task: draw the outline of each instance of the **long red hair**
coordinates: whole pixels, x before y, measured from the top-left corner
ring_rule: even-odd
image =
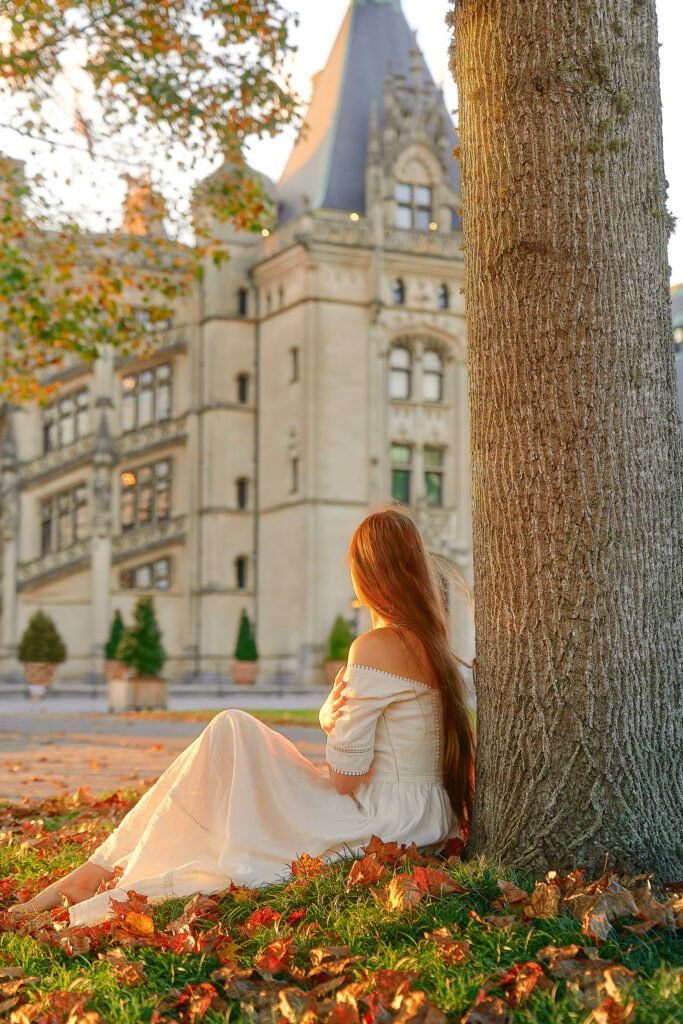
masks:
[[[390,624],[407,627],[421,638],[437,676],[442,697],[445,740],[444,785],[456,816],[461,824],[470,822],[474,795],[474,764],[475,742],[471,715],[466,703],[466,688],[460,668],[465,663],[455,655],[450,646],[450,624],[435,566],[417,526],[408,513],[397,505],[374,512],[363,521],[353,535],[349,549],[349,562],[362,601]]]

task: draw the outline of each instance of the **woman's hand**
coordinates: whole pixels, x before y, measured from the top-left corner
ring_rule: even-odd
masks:
[[[336,723],[343,713],[343,708],[346,702],[346,698],[342,694],[346,684],[343,678],[347,666],[343,666],[337,674],[333,688],[320,715],[320,725],[327,735],[332,731]]]

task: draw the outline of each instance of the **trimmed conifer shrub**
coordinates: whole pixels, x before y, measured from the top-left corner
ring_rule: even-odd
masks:
[[[328,652],[325,661],[347,661],[349,649],[354,638],[353,634],[346,620],[340,614],[335,620],[329,636],[328,645]]]
[[[119,610],[116,610],[111,629],[110,638],[106,646],[105,651],[106,659],[111,660],[117,659],[117,650],[124,631],[124,624]]]
[[[245,609],[243,609],[241,614],[237,642],[234,656],[237,661],[257,661],[258,657],[257,650],[250,622]]]
[[[140,676],[158,676],[167,658],[161,640],[161,632],[156,619],[152,596],[140,597],[135,607],[132,626],[125,627],[116,651],[116,658],[133,667]]]
[[[31,618],[22,636],[17,653],[18,660],[23,663],[43,663],[56,664],[65,661],[67,654],[66,646],[59,633],[53,620],[39,609]]]

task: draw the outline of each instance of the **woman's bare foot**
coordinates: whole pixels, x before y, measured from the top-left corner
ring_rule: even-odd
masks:
[[[63,896],[67,897],[71,904],[79,903],[95,894],[97,889],[102,881],[109,880],[114,876],[114,872],[94,863],[86,862],[67,875],[57,880],[26,903],[16,904],[10,908],[10,912],[19,914],[28,913],[38,913],[59,906]]]

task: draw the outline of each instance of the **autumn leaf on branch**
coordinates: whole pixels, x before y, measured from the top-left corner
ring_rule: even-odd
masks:
[[[228,255],[222,223],[241,230],[258,230],[272,224],[272,205],[266,181],[247,166],[244,150],[250,139],[275,134],[299,117],[285,63],[291,51],[291,17],[277,0],[245,0],[238,9],[223,0],[203,0],[200,6],[181,0],[124,0],[102,11],[88,0],[46,5],[42,0],[6,0],[3,20],[11,27],[0,53],[1,149],[10,156],[0,158],[0,388],[12,401],[43,400],[53,393],[56,373],[74,361],[90,361],[110,346],[124,354],[144,351],[171,317],[175,303],[189,294],[207,259],[218,263]],[[123,219],[112,210],[112,196],[122,197],[127,184],[128,194]]]

